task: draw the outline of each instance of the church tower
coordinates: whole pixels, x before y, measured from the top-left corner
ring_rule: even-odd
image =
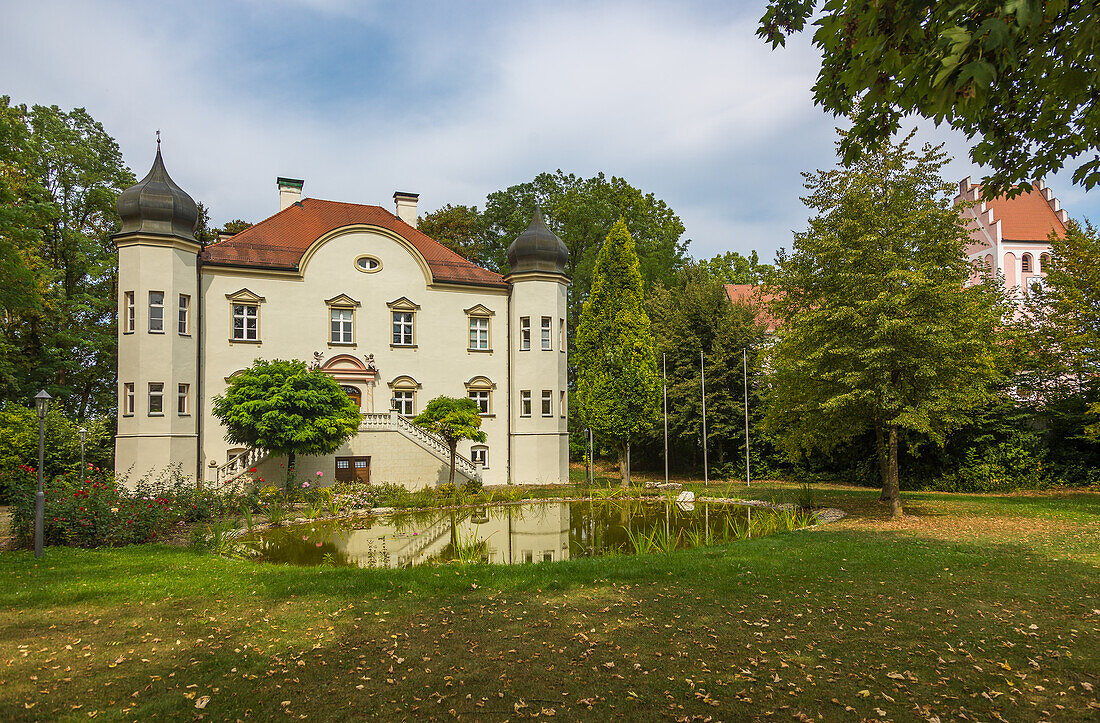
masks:
[[[555,483],[568,481],[567,292],[570,281],[566,273],[569,252],[562,240],[547,228],[537,208],[528,228],[515,239],[507,251],[510,272],[504,279],[512,285],[509,313],[510,419],[510,483]]]
[[[200,296],[198,281],[198,258],[202,248],[195,235],[199,214],[194,200],[174,183],[164,167],[159,141],[153,166],[144,179],[122,192],[116,204],[122,223],[121,231],[113,237],[119,254],[118,299],[118,430],[116,438],[116,474],[132,487],[145,475],[176,465],[186,478],[201,473],[198,451],[198,421],[201,411],[198,367]]]

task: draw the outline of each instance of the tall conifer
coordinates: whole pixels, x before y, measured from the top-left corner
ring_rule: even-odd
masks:
[[[657,394],[658,376],[654,340],[649,319],[643,304],[643,285],[634,244],[625,222],[621,218],[610,231],[597,258],[593,274],[591,292],[583,307],[577,331],[575,361],[578,367],[577,394],[583,420],[601,439],[613,444],[618,453],[624,488],[629,484],[627,446],[632,436],[652,427],[657,418],[658,406]]]

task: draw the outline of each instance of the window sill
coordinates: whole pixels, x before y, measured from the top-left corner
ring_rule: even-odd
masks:
[[[192,415],[189,413],[180,413],[176,416],[181,417],[189,417]]]
[[[471,353],[485,353],[490,354],[494,351],[491,348],[487,349],[482,349],[468,348],[467,351]]]
[[[330,341],[327,346],[331,347],[356,348],[358,343],[354,342],[334,342]]]
[[[529,351],[531,350],[530,347],[525,348],[520,346],[519,351]]]
[[[182,332],[178,334],[179,335],[177,336],[190,338],[192,335],[188,332],[186,333]]]
[[[147,331],[150,334],[156,334],[163,335],[165,332],[162,330],[153,330],[151,329]]]
[[[390,346],[391,350],[394,349],[417,349],[417,344],[392,344],[391,342]]]
[[[254,340],[238,339],[230,338],[228,341],[232,344],[253,344],[258,345],[262,343],[260,340]]]
[[[153,417],[163,417],[165,416],[163,412],[159,413],[155,413],[151,412],[146,416]]]
[[[495,418],[497,414],[493,413],[479,413],[479,417],[484,418]]]
[[[135,416],[134,413],[130,412],[132,413],[123,413],[122,417],[133,417]]]
[[[123,331],[122,334],[125,335],[132,335],[136,332],[133,330],[129,330],[131,331]]]

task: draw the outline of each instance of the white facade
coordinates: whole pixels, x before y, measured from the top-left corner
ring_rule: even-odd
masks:
[[[212,399],[226,390],[232,376],[259,358],[299,359],[330,373],[359,404],[364,416],[360,433],[331,456],[298,458],[298,474],[328,485],[354,465],[357,478],[416,487],[446,481],[450,462],[438,441],[408,423],[434,396],[468,396],[481,404],[485,444],[460,442],[456,482],[479,475],[486,484],[568,481],[565,319],[568,280],[563,273],[517,273],[503,279],[451,253],[413,228],[416,196],[396,193],[398,215],[377,207],[294,198],[295,179],[279,179],[281,212],[237,236],[202,249],[188,234],[153,226],[149,219],[164,209],[142,206],[149,192],[158,161],[149,177],[125,193],[131,208],[119,236],[119,421],[115,470],[130,483],[172,465],[215,485],[254,465],[258,476],[280,484],[287,460],[230,446],[212,410]],[[530,349],[521,349],[520,319],[530,319]],[[543,351],[543,319],[549,319],[550,348]],[[531,393],[531,409],[521,408],[521,392]],[[165,172],[159,180],[178,191]]]

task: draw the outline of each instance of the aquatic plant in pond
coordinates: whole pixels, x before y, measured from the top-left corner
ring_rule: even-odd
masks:
[[[517,564],[613,554],[673,554],[675,550],[737,541],[749,537],[793,530],[814,523],[812,516],[792,509],[751,508],[737,504],[703,503],[681,506],[676,503],[615,499],[483,506],[469,509],[431,509],[390,515],[326,520],[275,528],[259,533],[261,560],[306,565],[319,565],[328,553],[336,563],[363,567],[407,567],[412,565],[479,562]]]

